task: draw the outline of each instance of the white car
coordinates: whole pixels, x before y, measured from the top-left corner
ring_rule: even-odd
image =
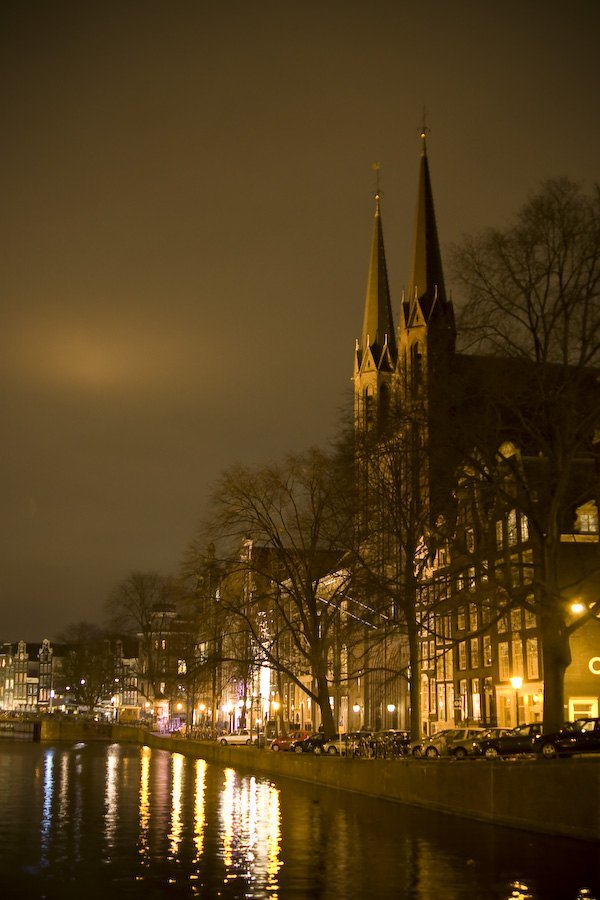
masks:
[[[235,744],[248,745],[252,744],[252,734],[247,730],[240,730],[228,734],[224,734],[219,737],[219,743],[223,745]]]

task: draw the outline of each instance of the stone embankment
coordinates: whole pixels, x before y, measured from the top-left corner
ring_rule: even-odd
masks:
[[[565,760],[525,759],[512,761],[399,759],[393,760],[330,757],[305,754],[275,753],[254,747],[226,747],[215,743],[160,736],[134,726],[101,726],[111,730],[110,739],[120,742],[135,742],[203,759],[209,762],[274,779],[291,778],[342,791],[348,791],[500,825],[600,842],[600,756],[580,757]],[[74,722],[54,733],[42,723],[42,740],[89,740],[91,735],[81,730],[74,736]]]

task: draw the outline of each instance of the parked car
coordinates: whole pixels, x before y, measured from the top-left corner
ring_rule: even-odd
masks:
[[[502,735],[480,741],[478,751],[482,755],[489,759],[500,757],[505,757],[522,754],[529,754],[534,752],[534,745],[537,737],[541,735],[542,729],[542,722],[521,725],[509,730]]]
[[[431,745],[434,738],[438,742],[455,729],[443,729],[430,736],[424,736],[422,740],[411,743],[409,752],[413,755],[419,757],[425,755],[425,748]]]
[[[358,732],[342,733],[326,742],[323,746],[323,752],[332,755],[367,755],[369,751],[370,741],[372,736],[372,732],[363,730]]]
[[[220,735],[218,740],[223,745],[237,744],[242,745],[250,745],[252,742],[252,734],[247,730],[244,729]]]
[[[321,732],[311,734],[307,737],[301,740],[294,740],[290,745],[290,751],[293,751],[297,753],[313,753],[316,755],[320,755],[323,751],[323,746],[326,741],[325,735]]]
[[[480,726],[470,726],[461,728],[444,730],[431,736],[421,744],[421,754],[427,757],[452,756],[458,759],[464,758],[474,753],[474,742],[477,738],[485,733],[486,729]]]
[[[567,725],[558,732],[539,735],[534,744],[534,750],[539,753],[545,758],[553,758],[559,756],[569,756],[575,753],[600,752],[600,718],[583,718]]]
[[[276,752],[282,750],[288,751],[293,742],[303,740],[309,737],[309,732],[305,730],[295,730],[274,739],[270,745],[270,749]]]

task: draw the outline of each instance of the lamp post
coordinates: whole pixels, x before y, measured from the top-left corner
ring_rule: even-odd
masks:
[[[361,709],[359,704],[354,704],[353,707],[353,711],[357,717],[358,719],[358,729],[356,730],[360,730],[362,726],[361,724],[360,715],[360,709]]]
[[[387,705],[387,710],[389,714],[392,724],[393,728],[395,724],[394,715],[396,708],[395,704],[391,703]]]
[[[511,684],[515,692],[515,700],[516,722],[516,726],[520,725],[519,724],[519,689],[521,688],[523,680],[521,676],[514,676],[510,678]]]

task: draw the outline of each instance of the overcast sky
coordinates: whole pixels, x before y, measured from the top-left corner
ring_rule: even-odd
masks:
[[[599,3],[595,0],[502,2],[351,2],[209,2],[7,1],[0,5],[2,121],[0,235],[2,313],[0,333],[1,449],[0,640],[52,638],[72,621],[102,621],[104,597],[133,570],[175,573],[186,543],[193,538],[213,480],[230,463],[268,461],[332,438],[349,391],[355,338],[360,336],[374,208],[373,162],[381,164],[382,214],[394,310],[408,278],[423,108],[427,107],[428,147],[442,251],[464,234],[503,223],[547,176],[567,175],[591,187],[599,175],[600,128]]]

